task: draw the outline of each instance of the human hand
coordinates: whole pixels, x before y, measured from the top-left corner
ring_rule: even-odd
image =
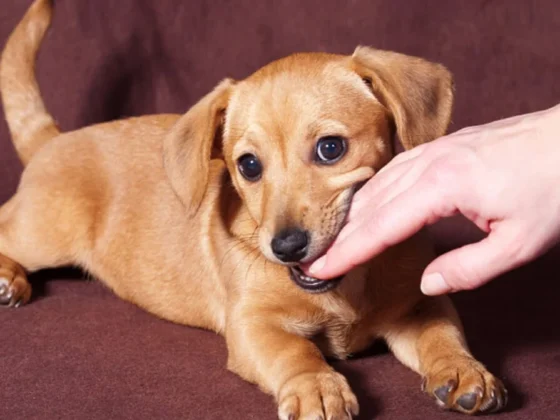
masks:
[[[560,240],[560,105],[548,110],[498,121],[482,126],[468,128],[405,152],[396,157],[355,194],[347,223],[325,255],[304,270],[319,278],[331,278],[344,273],[418,232],[423,226],[431,224],[442,218],[461,213],[488,234],[483,240],[446,253],[435,259],[425,270],[420,288],[426,295],[435,295],[479,287],[499,275],[538,257]]]

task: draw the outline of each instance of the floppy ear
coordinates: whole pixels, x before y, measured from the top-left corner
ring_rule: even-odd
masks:
[[[402,54],[359,46],[352,56],[355,71],[370,85],[375,95],[389,111],[393,118],[400,139],[406,149],[410,149],[418,145],[432,140],[445,134],[450,121],[453,102],[453,82],[451,73],[442,65],[430,62],[420,58],[408,56]]]
[[[226,109],[234,82],[230,79],[225,79],[197,103],[176,122],[164,140],[163,150],[164,166],[172,187],[176,194],[190,213],[198,209],[205,195],[209,178],[210,161],[212,157],[213,148],[221,146],[213,144],[221,140],[222,127]]]

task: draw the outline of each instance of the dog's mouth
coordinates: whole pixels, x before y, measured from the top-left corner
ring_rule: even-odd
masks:
[[[344,275],[331,279],[325,280],[319,279],[309,276],[304,273],[300,267],[295,266],[288,267],[290,274],[291,278],[296,284],[298,286],[307,292],[312,293],[323,293],[332,290],[338,286],[342,279],[343,279]]]

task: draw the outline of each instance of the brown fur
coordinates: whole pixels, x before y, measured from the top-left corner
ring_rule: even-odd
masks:
[[[320,256],[341,229],[355,186],[370,177],[392,158],[391,138],[396,130],[407,149],[444,134],[450,119],[452,99],[452,77],[443,66],[396,53],[359,47],[352,56],[311,53],[294,55],[269,64],[243,81],[225,80],[183,115],[156,115],[111,122],[60,134],[42,102],[33,73],[35,55],[51,17],[51,1],[37,0],[9,39],[0,64],[0,81],[5,112],[14,143],[26,167],[17,194],[0,208],[0,299],[9,306],[28,302],[31,289],[23,272],[70,264],[83,266],[121,297],[168,321],[215,330],[226,338],[229,352],[228,368],[277,398],[280,419],[313,418],[341,419],[357,413],[358,404],[345,379],[327,364],[323,355],[344,358],[369,346],[374,339],[385,339],[399,360],[424,377],[426,392],[437,396],[440,405],[470,414],[505,405],[505,388],[468,351],[458,319],[448,298],[423,298],[418,287],[421,272],[432,257],[429,244],[420,234],[349,273],[336,289],[320,294],[309,294],[291,281],[287,268],[276,259],[270,248],[271,239],[283,228],[298,225],[312,233],[308,262]],[[310,158],[318,137],[335,134],[349,138],[348,154],[334,166],[318,166]],[[236,168],[236,159],[246,152],[257,153],[264,165],[263,179],[253,184],[243,179]]]

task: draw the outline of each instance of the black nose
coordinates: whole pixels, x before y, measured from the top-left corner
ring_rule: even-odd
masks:
[[[309,241],[307,232],[299,229],[292,229],[284,229],[274,237],[271,243],[271,247],[273,252],[277,258],[284,262],[297,262],[306,256]]]

